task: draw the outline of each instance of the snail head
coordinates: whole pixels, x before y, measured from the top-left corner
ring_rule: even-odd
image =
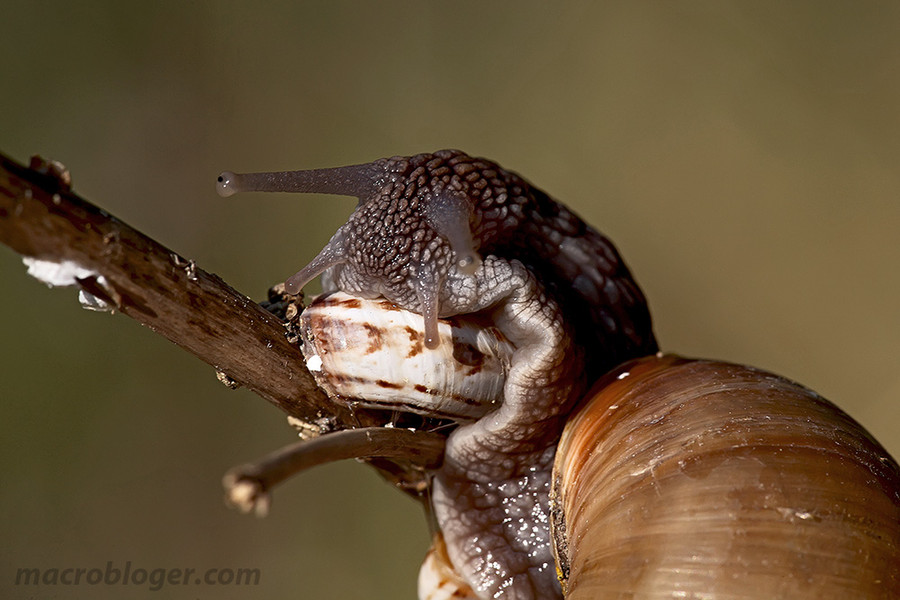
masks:
[[[333,168],[297,171],[242,174],[224,172],[218,177],[217,190],[222,197],[245,191],[320,193],[354,196],[359,200],[356,209],[316,257],[284,282],[287,293],[297,293],[316,276],[325,273],[327,282],[344,292],[368,298],[382,296],[401,307],[422,314],[425,321],[425,344],[432,349],[438,345],[437,318],[454,314],[455,298],[462,293],[472,294],[474,286],[470,279],[482,262],[472,232],[475,202],[467,192],[467,155],[457,151],[443,151],[437,153],[377,160],[371,163]]]

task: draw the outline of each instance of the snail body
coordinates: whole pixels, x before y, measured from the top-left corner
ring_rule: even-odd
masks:
[[[851,419],[796,385],[758,371],[732,380],[733,364],[693,362],[659,356],[646,301],[612,244],[549,196],[494,163],[453,150],[333,169],[241,175],[223,173],[218,180],[221,195],[250,190],[336,193],[359,197],[359,206],[317,257],[284,284],[291,294],[321,272],[325,290],[349,293],[352,303],[364,301],[360,343],[351,346],[374,355],[387,339],[375,322],[377,311],[409,311],[416,316],[403,322],[406,338],[395,352],[368,362],[374,370],[358,371],[364,361],[351,355],[341,363],[348,335],[332,325],[348,318],[334,312],[346,297],[325,308],[314,303],[304,320],[304,350],[308,366],[335,400],[450,420],[455,426],[446,439],[443,463],[429,472],[431,506],[440,534],[420,576],[420,598],[458,597],[491,598],[624,597],[650,589],[646,597],[719,597],[712,583],[731,576],[753,587],[759,575],[718,568],[705,558],[744,564],[744,547],[734,540],[767,540],[800,554],[813,555],[817,549],[797,547],[787,526],[807,520],[840,525],[810,543],[844,535],[877,541],[857,556],[862,560],[898,559],[898,465]],[[735,518],[721,525],[720,536],[689,556],[671,531],[695,531],[690,518],[739,509],[757,497],[798,499],[804,476],[777,478],[795,451],[788,427],[842,430],[838,437],[796,435],[810,443],[840,439],[850,450],[835,456],[832,443],[821,455],[811,446],[807,454],[818,461],[808,477],[828,476],[832,463],[848,469],[846,481],[868,486],[860,495],[880,493],[877,529],[858,528],[860,512],[833,520],[835,495],[769,504],[753,513],[782,519]],[[665,489],[672,502],[707,502],[668,521],[638,517],[651,510],[642,501],[675,480],[688,483]],[[726,415],[671,408],[744,396],[761,399],[737,422]],[[459,368],[457,346],[473,348],[491,364],[490,372],[472,388],[472,368]],[[619,556],[607,544],[605,528],[623,523],[653,527],[645,544],[628,545],[643,533],[624,531]],[[465,343],[438,319],[456,316],[490,332],[480,344]],[[640,553],[662,539],[687,561],[657,569]],[[798,416],[781,427],[766,427],[783,398],[801,398]],[[444,363],[451,382],[437,385],[421,374],[421,365]],[[617,393],[647,410],[634,422],[614,417],[634,413],[607,399]],[[896,591],[897,572],[875,566],[882,588]],[[709,486],[721,476],[746,477],[732,488]],[[585,396],[596,379],[624,364],[624,369]],[[409,357],[444,351],[443,358],[413,364]],[[619,498],[602,501],[604,485],[621,487]],[[712,504],[718,492],[734,495],[728,504]],[[666,429],[681,414],[697,421]],[[664,575],[691,571],[702,576],[665,579]],[[718,453],[706,453],[691,444],[713,447],[724,441]],[[599,450],[591,439],[620,440]],[[745,550],[764,552],[769,548],[754,541]],[[660,387],[645,383],[645,373],[653,373]],[[608,556],[618,556],[619,566],[604,566]],[[365,381],[377,388],[341,387]],[[755,489],[739,467],[749,466]],[[684,477],[657,478],[675,469]],[[626,394],[633,384],[643,392],[636,396]],[[393,370],[396,364],[410,366],[411,372]]]

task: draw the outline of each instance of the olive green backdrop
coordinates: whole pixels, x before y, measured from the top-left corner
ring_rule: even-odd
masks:
[[[749,363],[792,377],[836,401],[900,456],[900,51],[900,5],[895,2],[629,2],[607,3],[483,2],[11,2],[0,7],[0,149],[25,162],[33,152],[65,162],[78,192],[257,298],[312,257],[355,205],[353,200],[333,197],[248,196],[222,200],[213,191],[218,171],[327,167],[451,147],[496,159],[566,203],[615,240],[649,297],[660,341],[668,351]],[[144,568],[261,568],[262,583],[254,589],[220,586],[166,587],[157,598],[413,598],[418,564],[430,537],[419,507],[355,463],[335,465],[308,473],[277,491],[271,516],[259,521],[224,508],[218,479],[227,468],[294,439],[280,412],[244,390],[230,391],[216,381],[213,369],[128,319],[80,310],[72,290],[51,291],[27,276],[18,256],[0,246],[0,596],[7,598],[147,598],[146,587],[61,586],[32,589],[14,586],[16,568],[105,567],[107,561]]]

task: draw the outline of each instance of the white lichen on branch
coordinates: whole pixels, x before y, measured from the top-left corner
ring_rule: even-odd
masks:
[[[82,282],[92,279],[102,288],[109,292],[113,292],[107,281],[101,274],[80,265],[76,261],[66,260],[58,261],[44,260],[26,256],[21,259],[27,268],[27,274],[42,282],[49,287],[65,287],[80,286]],[[88,292],[82,288],[78,294],[78,300],[84,309],[102,312],[113,312],[115,307],[108,302]]]

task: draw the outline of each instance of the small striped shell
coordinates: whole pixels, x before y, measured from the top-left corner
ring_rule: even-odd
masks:
[[[495,408],[501,402],[505,377],[514,348],[495,327],[486,327],[469,316],[439,320],[440,345],[432,350],[424,345],[423,321],[421,315],[405,311],[382,299],[362,299],[338,292],[318,297],[302,314],[300,319],[302,347],[307,367],[323,390],[331,397],[368,407],[395,410],[460,421],[476,420]]]

